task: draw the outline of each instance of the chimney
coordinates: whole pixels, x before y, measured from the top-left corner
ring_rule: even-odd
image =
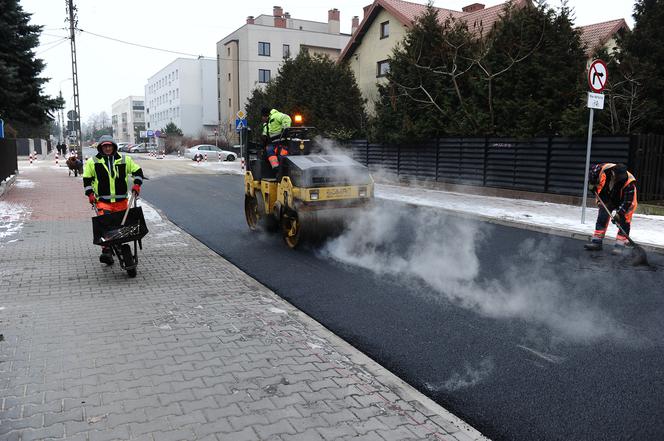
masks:
[[[355,34],[355,33],[359,27],[359,18],[358,16],[354,16],[352,19],[351,33],[352,35]]]
[[[366,18],[367,15],[372,6],[372,4],[363,7],[363,18]]]
[[[469,5],[462,8],[463,13],[464,12],[469,13],[477,11],[482,10],[485,8],[485,4],[475,3],[474,3]]]
[[[248,16],[246,20],[246,24],[255,24],[255,20],[254,16]]]
[[[333,34],[340,34],[340,11],[335,8],[328,11],[328,33]]]
[[[273,6],[274,26],[278,28],[286,28],[286,19],[283,15],[283,10],[281,6]]]

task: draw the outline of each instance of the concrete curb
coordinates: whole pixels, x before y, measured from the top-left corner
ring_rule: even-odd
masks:
[[[561,228],[531,224],[514,220],[496,218],[490,216],[431,205],[416,204],[409,202],[397,201],[392,199],[376,197],[386,201],[399,202],[415,208],[419,208],[423,207],[448,212],[460,217],[479,220],[494,224],[515,228],[524,229],[557,236],[571,238],[582,241],[589,241],[592,236],[588,234]],[[664,246],[641,242],[637,244],[647,251],[664,254]],[[613,246],[615,239],[606,236],[605,241]]]
[[[247,274],[223,256],[218,254],[170,220],[166,214],[154,206],[150,205],[162,218],[183,234],[198,242],[220,258],[225,260],[239,272],[243,273],[257,285],[258,285],[275,300],[288,306],[288,313],[295,316],[305,324],[318,331],[319,336],[327,340],[332,346],[349,359],[352,363],[361,367],[371,374],[381,383],[399,395],[402,399],[415,407],[424,414],[439,416],[448,424],[456,427],[463,437],[459,437],[457,433],[453,434],[456,439],[479,441],[491,441],[487,437],[458,417],[433,401],[385,368],[377,362],[335,334],[323,325],[255,279]],[[144,200],[141,204],[148,204]]]

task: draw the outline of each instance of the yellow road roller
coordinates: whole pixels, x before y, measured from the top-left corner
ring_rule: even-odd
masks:
[[[249,160],[244,180],[245,188],[245,217],[250,230],[280,231],[288,248],[295,248],[304,241],[316,238],[320,239],[341,230],[348,221],[374,199],[374,182],[367,167],[347,156],[340,154],[326,154],[318,149],[311,137],[315,129],[311,127],[290,127],[284,129],[275,144],[288,146],[288,155],[279,157],[279,168],[274,172],[265,156],[265,148],[257,148],[249,152]]]

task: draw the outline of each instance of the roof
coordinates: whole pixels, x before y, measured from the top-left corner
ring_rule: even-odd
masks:
[[[381,9],[384,9],[397,19],[403,26],[410,27],[414,23],[416,18],[421,15],[426,11],[427,5],[401,0],[374,0],[372,4],[367,7],[363,20],[340,56],[340,60],[344,59],[355,51],[369,27]],[[481,25],[483,30],[488,31],[499,18],[505,6],[505,2],[497,5],[472,12],[467,12],[459,11],[443,8],[434,7],[438,12],[438,20],[442,23],[449,18],[462,19],[468,24],[470,29],[479,29]],[[517,0],[513,3],[518,6],[526,4],[529,0]]]
[[[629,27],[624,19],[616,19],[609,21],[583,26],[578,28],[581,32],[581,40],[586,48],[586,55],[590,56],[597,49],[605,45],[615,34],[624,29],[629,31]]]

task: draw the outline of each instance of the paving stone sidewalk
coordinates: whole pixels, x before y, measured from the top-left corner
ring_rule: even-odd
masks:
[[[81,179],[67,176],[65,169],[39,164],[22,169],[15,186],[0,198],[2,202],[24,208],[23,223],[12,234],[0,238],[0,332],[5,336],[0,345],[0,440],[62,439],[96,441],[116,439],[149,440],[396,440],[419,439],[462,441],[484,438],[476,431],[414,390],[152,210],[145,206],[150,233],[139,256],[138,277],[130,280],[117,264],[108,268],[98,263],[99,248],[92,244],[91,211],[81,192]]]

